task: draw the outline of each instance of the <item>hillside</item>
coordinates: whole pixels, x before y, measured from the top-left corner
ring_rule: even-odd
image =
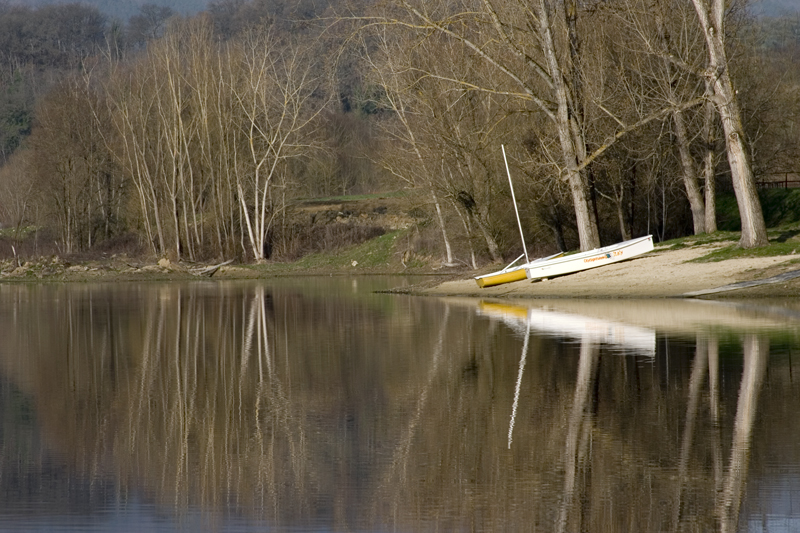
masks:
[[[81,3],[97,7],[101,12],[110,18],[126,21],[132,16],[138,14],[142,6],[146,4],[168,7],[179,13],[186,15],[194,14],[205,9],[209,0],[81,0]],[[74,3],[74,0],[12,0],[10,4],[17,4],[32,7],[39,7],[45,5]]]
[[[751,3],[750,10],[753,14],[760,16],[776,17],[800,13],[800,3],[795,0],[756,0]]]

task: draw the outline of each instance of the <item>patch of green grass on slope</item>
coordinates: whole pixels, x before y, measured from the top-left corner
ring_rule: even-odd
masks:
[[[282,274],[294,271],[345,271],[355,273],[378,269],[386,269],[398,261],[393,257],[395,240],[402,234],[404,230],[396,230],[374,238],[358,245],[335,252],[316,253],[307,255],[291,263],[271,263],[254,267],[266,273]]]
[[[701,257],[695,259],[691,261],[699,263],[708,262],[717,262],[729,259],[753,257],[766,257],[788,255],[795,254],[800,251],[800,240],[789,240],[781,242],[776,238],[771,238],[768,246],[750,249],[744,249],[735,244],[721,248]],[[799,256],[796,262],[800,262]]]
[[[773,228],[800,223],[800,188],[796,189],[763,189],[758,192],[767,228]],[[717,211],[718,229],[725,231],[741,231],[741,223],[737,203],[733,194],[718,195],[717,202]]]

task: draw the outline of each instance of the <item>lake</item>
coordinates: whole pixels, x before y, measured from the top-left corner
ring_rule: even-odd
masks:
[[[66,284],[0,284],[0,531],[470,531],[624,532],[633,531],[800,531],[800,302],[790,300],[708,301],[686,300],[494,300],[418,297],[375,292],[416,281],[400,277],[333,277],[234,282]]]

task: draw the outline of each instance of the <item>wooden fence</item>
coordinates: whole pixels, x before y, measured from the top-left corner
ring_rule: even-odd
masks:
[[[800,187],[800,172],[782,172],[778,173],[766,174],[757,177],[756,182],[757,188],[765,189],[778,188],[796,188]]]

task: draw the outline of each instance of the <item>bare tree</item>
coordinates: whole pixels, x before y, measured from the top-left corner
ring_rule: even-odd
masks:
[[[768,245],[768,240],[764,219],[745,145],[745,135],[737,96],[731,76],[731,71],[726,51],[725,14],[726,1],[722,0],[692,0],[705,38],[709,57],[709,64],[705,74],[713,90],[712,99],[721,118],[725,138],[727,155],[742,225],[740,244],[744,249]]]
[[[34,182],[26,172],[20,172],[20,168],[24,168],[28,165],[26,159],[30,158],[30,152],[26,152],[19,154],[14,154],[8,163],[0,167],[0,207],[0,222],[14,227],[14,239],[19,240],[24,225],[29,222],[29,212],[34,199]]]
[[[238,124],[247,139],[247,166],[237,170],[235,177],[239,203],[250,249],[257,262],[266,259],[269,246],[269,235],[274,219],[285,207],[284,195],[274,196],[276,182],[288,177],[288,163],[314,149],[317,144],[314,134],[315,123],[327,103],[317,99],[325,78],[316,66],[320,57],[311,46],[281,40],[266,27],[260,30],[247,33],[236,51],[231,51],[230,60],[239,61],[242,83],[232,87],[241,118]]]
[[[39,120],[30,140],[30,150],[34,153],[28,159],[27,170],[36,180],[40,194],[45,198],[45,205],[61,234],[62,251],[69,253],[90,247],[99,240],[110,236],[119,214],[122,197],[121,185],[114,177],[114,169],[97,124],[86,117],[92,117],[92,109],[96,107],[96,96],[83,77],[72,77],[65,80],[52,92],[40,101],[37,111]]]
[[[399,128],[384,123],[384,132],[391,138],[403,144],[410,153],[410,157],[402,158],[402,166],[398,165],[396,157],[384,158],[384,164],[392,174],[399,177],[412,186],[421,181],[430,192],[445,247],[445,264],[450,265],[454,264],[453,251],[442,211],[442,207],[434,183],[435,166],[423,155],[425,147],[413,123],[415,112],[410,101],[410,87],[414,83],[403,75],[408,71],[401,58],[404,54],[404,46],[398,46],[385,31],[379,31],[376,36],[379,59],[370,54],[368,45],[364,44],[365,57],[377,84],[382,88],[384,97],[383,105],[394,113],[399,122]],[[409,160],[413,162],[407,167]]]
[[[113,120],[116,137],[108,142],[116,159],[129,177],[135,188],[141,222],[152,252],[157,255],[164,255],[168,249],[163,219],[162,193],[158,182],[163,163],[163,148],[152,120],[156,104],[157,93],[162,86],[144,58],[133,65],[115,70],[111,73],[106,87],[108,111]]]
[[[193,197],[192,209],[194,226],[199,231],[198,242],[206,243],[205,225],[197,221],[196,216],[209,221],[208,231],[212,232],[217,255],[231,256],[239,250],[237,244],[240,227],[238,220],[239,211],[233,175],[238,164],[238,147],[246,143],[240,131],[234,126],[237,106],[232,90],[236,70],[214,43],[208,25],[203,25],[191,34],[191,43],[187,52],[187,68],[183,78],[191,89],[192,110],[195,114],[193,125],[195,129],[194,147],[192,152],[193,164],[199,168],[193,173],[197,180],[198,191]]]
[[[696,102],[703,97],[705,86],[702,78],[695,73],[702,71],[707,62],[703,38],[693,22],[693,8],[685,3],[666,0],[643,2],[636,0],[625,0],[605,6],[611,28],[629,27],[632,31],[620,32],[628,37],[622,39],[609,36],[600,44],[607,48],[618,76],[617,82],[628,99],[621,108],[651,110],[667,107],[673,108],[665,125],[672,130],[669,136],[660,135],[652,141],[669,141],[677,153],[678,171],[692,215],[694,234],[706,232],[705,201],[702,188],[700,165],[694,158],[708,147],[699,140],[702,120],[695,108],[684,109],[680,104],[684,102]]]
[[[405,1],[401,4],[409,18],[391,21],[424,33],[438,32],[461,43],[465,50],[491,65],[507,82],[508,89],[502,92],[528,101],[549,118],[557,133],[561,152],[560,177],[569,184],[577,220],[581,249],[586,250],[600,246],[598,230],[589,205],[585,167],[580,166],[586,155],[586,144],[579,111],[580,103],[574,100],[578,95],[568,80],[573,80],[578,68],[565,67],[564,62],[569,61],[570,53],[561,47],[574,33],[565,13],[554,22],[550,16],[556,8],[545,0],[536,0],[530,5],[512,1],[497,5],[489,0],[485,0],[458,12],[450,12],[447,6],[429,3],[415,4]],[[478,90],[496,91],[492,86],[472,87]],[[458,79],[449,81],[470,85],[467,81]],[[556,30],[560,31],[559,40],[553,35]],[[523,20],[528,24],[520,25],[515,20]]]
[[[588,77],[583,60],[585,53],[581,45],[581,28],[590,25],[590,14],[574,2],[562,3],[538,0],[529,3],[515,0],[478,0],[460,5],[442,2],[415,3],[411,0],[400,2],[402,13],[387,13],[366,20],[371,24],[392,25],[414,31],[420,43],[434,33],[461,43],[463,52],[485,63],[493,72],[489,83],[474,84],[467,80],[450,78],[420,69],[428,75],[475,90],[512,97],[529,106],[528,113],[545,117],[549,128],[539,135],[552,134],[557,140],[557,176],[567,184],[572,198],[581,248],[590,249],[600,245],[595,210],[591,199],[589,166],[612,145],[627,134],[652,122],[662,120],[677,110],[687,109],[700,103],[702,99],[696,98],[685,102],[669,103],[628,120],[595,100],[604,96],[596,91],[603,86],[603,77],[598,73],[591,94],[586,83]],[[587,107],[591,104],[615,122],[615,129],[603,131],[595,142],[589,142],[590,130],[586,122]]]

